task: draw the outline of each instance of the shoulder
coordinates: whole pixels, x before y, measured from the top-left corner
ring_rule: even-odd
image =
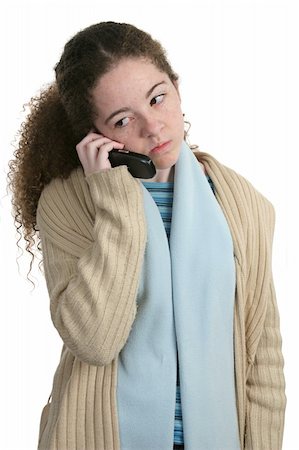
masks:
[[[221,163],[210,154],[198,151],[195,151],[194,154],[200,163],[204,165],[205,170],[207,174],[212,180],[219,194],[223,196],[229,196],[235,202],[244,206],[251,207],[256,203],[261,207],[272,210],[274,214],[274,209],[272,203],[260,192],[252,185],[252,183],[243,176],[234,170]]]
[[[95,214],[94,207],[86,180],[82,169],[79,167],[72,171],[68,178],[64,179],[60,178],[55,178],[46,186],[42,192],[38,203],[37,212],[37,223],[39,231],[50,235],[54,235],[54,231],[62,233],[64,231],[69,234],[70,230],[75,230],[79,233],[84,234],[88,236],[87,230],[91,229]]]
[[[66,206],[75,208],[79,205],[81,209],[84,205],[88,209],[92,209],[92,203],[90,200],[89,188],[85,178],[84,173],[80,166],[72,171],[68,178],[55,178],[45,187],[41,194],[38,205],[38,210],[42,208],[48,209],[55,205],[57,207],[64,207]]]
[[[215,194],[220,205],[226,217],[235,240],[243,246],[250,241],[257,239],[271,244],[273,237],[275,221],[275,212],[272,203],[261,193],[244,177],[232,169],[222,164],[209,154],[196,151],[194,153],[196,157],[205,167],[205,171],[212,181],[215,189]]]
[[[67,178],[59,177],[52,179],[50,183],[46,185],[42,192],[41,196],[41,200],[50,196],[61,196],[63,197],[66,192],[69,195],[79,195],[84,192],[84,189],[87,188],[87,184],[83,170],[81,167],[77,167],[77,168],[73,170]]]

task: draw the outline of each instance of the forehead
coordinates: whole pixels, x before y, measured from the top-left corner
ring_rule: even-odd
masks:
[[[123,59],[114,67],[100,78],[93,91],[93,97],[96,105],[100,110],[108,108],[123,106],[129,106],[130,102],[136,100],[141,96],[144,98],[145,93],[155,84],[162,81],[170,81],[166,73],[160,71],[153,63],[148,60],[142,59]]]

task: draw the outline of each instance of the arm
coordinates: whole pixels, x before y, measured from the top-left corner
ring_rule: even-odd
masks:
[[[281,450],[282,444],[286,398],[285,397],[285,384],[283,370],[284,362],[281,349],[282,343],[280,332],[279,317],[271,267],[271,250],[275,217],[272,205],[267,202],[262,202],[264,207],[258,210],[263,212],[258,215],[260,219],[259,224],[259,230],[265,238],[260,241],[259,248],[259,261],[265,261],[256,265],[257,275],[256,279],[261,283],[256,292],[262,293],[259,302],[266,302],[266,307],[261,326],[261,332],[254,356],[248,367],[246,388],[247,394],[247,404],[245,446],[245,450]],[[261,325],[257,323],[256,328]]]
[[[279,318],[273,284],[272,281],[269,290],[269,300],[263,329],[253,364],[249,366],[247,382],[247,408],[246,427],[245,450],[280,450],[282,447],[282,441],[284,424],[285,400],[285,385],[283,371],[283,357],[281,351],[281,338],[279,328]]]
[[[95,216],[90,239],[83,239],[80,232],[85,224],[83,212],[73,196],[67,199],[73,189],[57,189],[50,191],[41,199],[38,211],[38,222],[40,230],[46,280],[50,298],[52,320],[66,346],[81,360],[94,365],[107,365],[116,357],[126,342],[136,313],[136,299],[139,277],[145,245],[145,221],[143,213],[142,192],[137,181],[132,178],[125,166],[95,174],[86,177],[91,198],[95,211]],[[68,220],[59,221],[63,209]],[[81,244],[80,255],[75,249]],[[77,207],[77,214],[68,212],[70,208],[76,212]],[[79,200],[86,197],[86,193]]]

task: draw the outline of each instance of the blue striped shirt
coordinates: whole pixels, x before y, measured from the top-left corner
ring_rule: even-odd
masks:
[[[143,184],[152,196],[158,207],[165,227],[166,233],[169,239],[170,234],[172,210],[173,196],[174,182],[143,182]]]

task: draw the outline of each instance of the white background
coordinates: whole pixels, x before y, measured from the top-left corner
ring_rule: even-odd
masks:
[[[7,450],[30,450],[36,448],[40,411],[50,392],[53,376],[59,357],[61,342],[50,320],[48,298],[42,275],[35,266],[34,272],[36,287],[33,291],[26,277],[29,260],[25,255],[19,259],[20,272],[18,272],[16,239],[5,183],[8,159],[12,158],[14,137],[23,118],[22,107],[41,87],[53,79],[53,67],[58,60],[65,42],[80,29],[97,22],[108,20],[129,22],[148,31],[163,44],[175,69],[179,73],[184,112],[192,124],[191,141],[246,177],[271,200],[275,207],[277,216],[273,261],[273,267],[280,314],[288,401],[283,450],[295,450],[299,448],[298,433],[298,277],[298,200],[299,96],[298,82],[299,78],[298,3],[290,0],[174,1],[153,0],[149,1],[97,1],[83,0],[80,4],[70,1],[20,1],[1,6],[0,40],[1,170],[0,174],[1,266],[1,308],[0,325],[1,341],[0,399],[1,417],[0,448]]]

